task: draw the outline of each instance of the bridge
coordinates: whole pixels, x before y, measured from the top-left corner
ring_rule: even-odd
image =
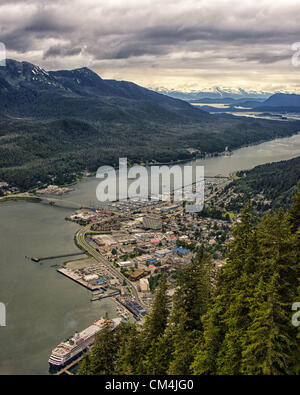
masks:
[[[96,210],[94,209],[104,210],[102,209],[110,210],[114,210],[115,208],[108,203],[101,203],[99,200],[99,204],[95,205],[97,204],[90,202],[90,204],[89,205],[82,203],[69,200],[66,200],[57,198],[43,197],[39,197],[39,198],[41,202],[45,202],[52,206],[68,208],[73,209],[91,209]]]
[[[79,209],[85,208],[83,205],[83,204],[76,202],[68,200],[65,200],[57,198],[52,198],[41,196],[39,196],[39,197],[42,202],[46,202],[50,204],[48,205],[56,206],[58,205],[63,207]]]

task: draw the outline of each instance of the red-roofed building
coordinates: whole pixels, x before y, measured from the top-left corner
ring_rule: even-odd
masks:
[[[161,239],[154,239],[150,241],[150,242],[154,244],[155,243],[160,243],[161,241]]]
[[[102,210],[100,213],[104,215],[111,216],[113,213],[110,211],[106,210]]]

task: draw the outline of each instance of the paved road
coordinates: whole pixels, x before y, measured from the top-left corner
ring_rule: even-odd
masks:
[[[140,303],[144,307],[145,307],[144,303],[140,299],[137,291],[133,284],[121,273],[112,266],[110,262],[106,259],[92,246],[86,241],[85,237],[86,233],[90,230],[91,224],[89,226],[82,228],[77,232],[76,236],[76,240],[79,246],[85,250],[99,262],[105,265],[110,273],[121,281],[121,285],[125,281],[127,286],[128,286],[132,296],[134,297],[136,301]]]

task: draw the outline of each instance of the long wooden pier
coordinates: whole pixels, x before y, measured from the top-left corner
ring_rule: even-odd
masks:
[[[33,256],[32,258],[31,256],[31,260],[35,262],[39,262],[47,260],[51,260],[61,258],[63,258],[75,256],[85,255],[85,253],[83,252],[75,252],[77,253],[72,253],[59,255],[55,256],[41,257],[38,258]]]

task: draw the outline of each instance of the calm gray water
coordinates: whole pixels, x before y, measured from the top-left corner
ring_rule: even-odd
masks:
[[[0,204],[0,301],[7,303],[7,327],[0,327],[0,374],[47,374],[49,354],[54,346],[78,330],[83,329],[108,311],[111,317],[115,316],[115,304],[109,299],[90,304],[88,291],[59,274],[51,266],[62,261],[48,261],[41,265],[27,260],[24,256],[45,256],[77,251],[72,239],[78,226],[63,220],[71,210],[51,207],[46,205],[21,202]],[[213,176],[219,174],[226,175],[238,170],[248,169],[264,163],[289,159],[300,155],[300,134],[289,138],[280,139],[254,146],[243,148],[235,151],[233,156],[211,158],[197,162],[205,167],[205,174]],[[99,180],[90,177],[76,185],[71,193],[62,197],[63,201],[73,201],[87,204],[96,203],[96,190]]]
[[[78,251],[74,244],[73,239],[77,226],[63,219],[70,211],[39,204],[14,202],[1,204],[0,210],[0,301],[7,304],[7,327],[0,327],[0,374],[48,374],[48,360],[51,350],[60,342],[78,330],[82,330],[107,312],[112,316],[116,316],[114,303],[108,299],[100,302],[90,303],[90,295],[87,290],[56,272],[52,265],[66,260],[47,261],[41,265],[25,259],[25,255],[47,256]]]

